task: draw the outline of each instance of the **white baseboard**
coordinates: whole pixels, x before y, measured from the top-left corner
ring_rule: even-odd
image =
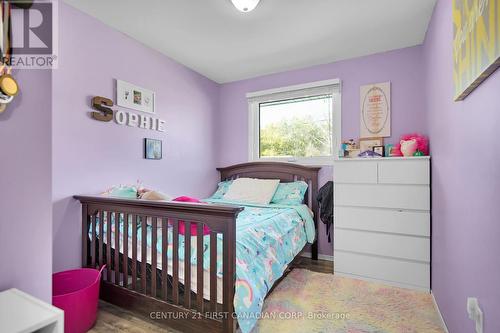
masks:
[[[318,259],[329,261],[333,262],[334,261],[334,257],[329,255],[318,254]],[[302,258],[303,257],[311,258],[311,253],[309,252],[305,252],[302,254]]]
[[[380,284],[384,284],[390,286],[401,288],[417,291],[423,292],[430,293],[430,290],[427,288],[408,284],[400,283],[392,281],[385,280],[373,278],[359,275],[347,273],[336,271],[333,273],[337,276],[360,280],[377,283]]]
[[[439,307],[435,299],[434,295],[431,290],[432,301],[433,299],[434,306],[439,316],[443,327],[446,333],[449,333],[448,329],[440,311]]]

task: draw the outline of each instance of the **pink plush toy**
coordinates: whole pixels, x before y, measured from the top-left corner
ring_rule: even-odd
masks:
[[[393,150],[393,156],[410,156],[421,155],[425,156],[429,154],[428,143],[428,139],[424,136],[417,133],[412,134],[403,135],[399,144],[396,144]]]
[[[172,201],[182,202],[199,203],[204,203],[200,201],[200,200],[186,196],[182,196],[174,199]],[[185,224],[183,220],[179,220],[179,234],[184,235],[186,232]],[[197,227],[195,223],[191,223],[191,235],[196,237],[197,233]],[[203,235],[209,235],[210,233],[210,229],[205,225],[203,225]],[[171,224],[173,223],[169,221],[170,225]]]

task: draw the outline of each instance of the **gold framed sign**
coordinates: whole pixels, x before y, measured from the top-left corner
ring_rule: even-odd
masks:
[[[360,123],[360,138],[377,137],[389,137],[391,134],[391,83],[388,82],[374,84],[361,86],[360,91],[360,104],[361,108]]]
[[[453,51],[453,75],[455,91],[455,101],[459,101],[464,99],[491,74],[500,66],[500,0],[453,0],[453,24],[454,28]]]

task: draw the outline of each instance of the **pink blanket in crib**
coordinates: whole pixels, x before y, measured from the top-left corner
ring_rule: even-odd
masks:
[[[181,196],[171,200],[174,201],[181,202],[202,203],[200,200],[186,196]],[[179,234],[184,235],[185,233],[185,225],[184,221],[180,220],[179,221]],[[191,225],[191,235],[196,237],[197,233],[197,225],[193,223]],[[210,234],[210,229],[205,225],[203,225],[203,235],[207,235]]]

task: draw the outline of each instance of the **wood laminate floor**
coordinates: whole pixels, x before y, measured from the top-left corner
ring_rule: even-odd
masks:
[[[108,303],[100,301],[98,317],[95,327],[89,332],[94,333],[116,333],[120,332],[129,333],[179,333],[178,331],[161,326],[153,320],[133,313]],[[300,262],[295,267],[308,269],[312,271],[324,273],[333,273],[333,263],[329,261],[321,260],[314,261],[308,258],[301,258]]]

